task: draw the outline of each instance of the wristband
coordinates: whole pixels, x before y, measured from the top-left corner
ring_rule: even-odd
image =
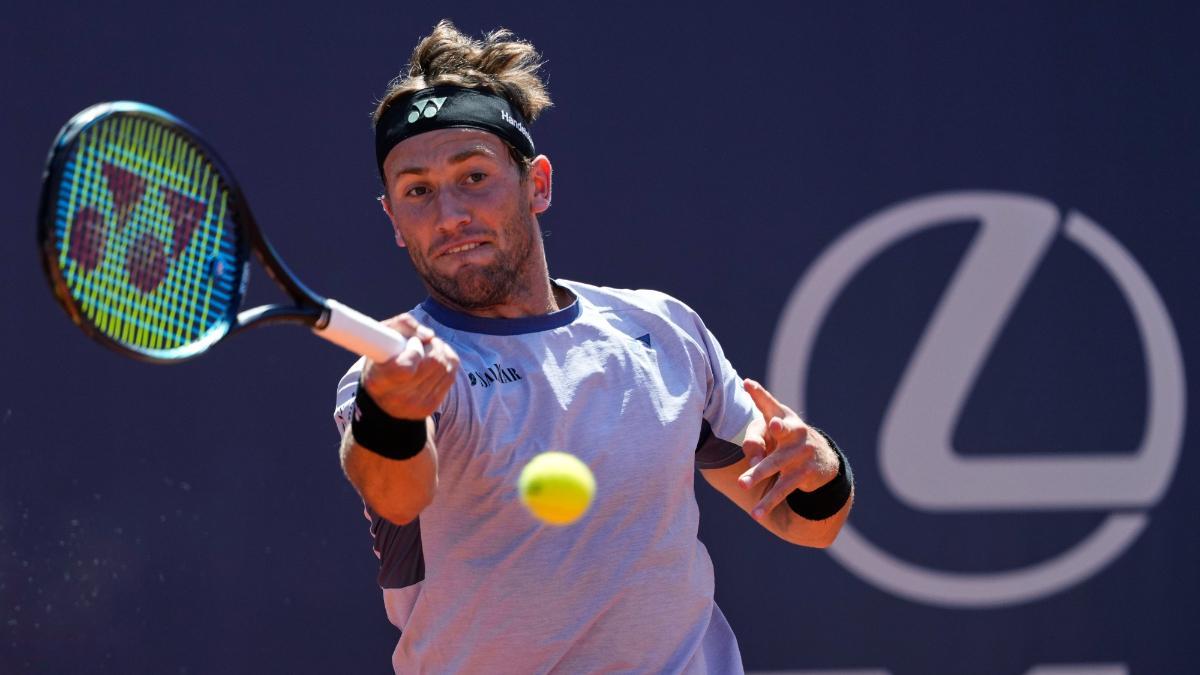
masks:
[[[824,520],[838,513],[849,499],[853,486],[853,474],[843,454],[831,438],[822,431],[809,427],[822,435],[838,457],[839,467],[837,475],[826,484],[810,492],[795,489],[786,498],[786,502],[793,512],[802,518],[815,521]]]
[[[360,380],[356,395],[351,432],[356,443],[365,449],[391,460],[407,460],[421,452],[427,441],[427,429],[425,420],[398,419],[385,412],[370,396]]]

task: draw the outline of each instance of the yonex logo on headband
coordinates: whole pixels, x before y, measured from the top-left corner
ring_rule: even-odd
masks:
[[[437,115],[447,98],[443,96],[426,98],[414,101],[411,106],[407,117],[408,123],[414,123],[422,117],[431,118]]]
[[[497,135],[523,157],[531,159],[536,156],[533,140],[518,109],[504,96],[487,91],[448,85],[440,85],[413,92],[407,100],[398,101],[381,115],[375,126],[375,145],[377,162],[383,179],[383,163],[391,149],[404,140],[414,135],[447,128],[475,128]]]

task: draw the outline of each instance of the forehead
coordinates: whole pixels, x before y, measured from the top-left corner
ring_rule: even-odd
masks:
[[[493,156],[499,160],[505,158],[508,154],[507,146],[496,136],[483,130],[468,128],[446,128],[419,134],[406,139],[390,150],[384,162],[384,174],[391,175],[398,171],[408,168],[430,169],[450,163],[452,159],[465,153],[476,149]]]

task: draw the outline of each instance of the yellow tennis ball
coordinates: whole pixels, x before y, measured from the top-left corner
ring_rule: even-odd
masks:
[[[519,477],[518,486],[521,502],[537,518],[548,524],[565,525],[575,522],[586,512],[590,505],[595,491],[595,479],[587,465],[577,458],[564,452],[550,451],[535,456],[523,469]]]

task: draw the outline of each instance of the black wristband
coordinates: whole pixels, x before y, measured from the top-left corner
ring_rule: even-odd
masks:
[[[351,432],[356,443],[367,450],[389,459],[404,460],[411,458],[421,452],[427,441],[427,429],[425,420],[411,420],[394,418],[382,409],[368,394],[364,385],[360,380],[356,395]]]
[[[810,431],[815,431],[825,438],[838,457],[839,467],[837,475],[826,484],[810,492],[795,490],[786,497],[786,502],[793,512],[802,518],[815,521],[824,520],[838,513],[849,499],[853,486],[853,474],[844,456],[833,440],[825,433],[810,426]]]

